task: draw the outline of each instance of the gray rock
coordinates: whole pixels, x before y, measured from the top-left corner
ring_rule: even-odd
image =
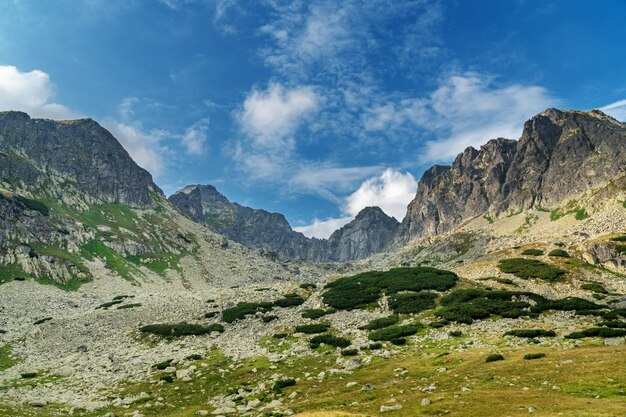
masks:
[[[614,338],[605,338],[604,341],[604,345],[607,346],[618,346],[626,344],[626,338],[624,337],[616,337]]]
[[[421,406],[427,406],[431,404],[431,400],[428,398],[423,398],[421,401]]]
[[[381,413],[389,412],[393,411],[397,411],[402,409],[402,405],[398,404],[394,404],[396,405],[381,405],[380,410]]]
[[[48,405],[47,401],[43,400],[32,400],[34,401],[30,401],[29,405],[36,408],[42,408]]]

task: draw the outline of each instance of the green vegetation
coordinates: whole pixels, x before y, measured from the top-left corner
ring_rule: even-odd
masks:
[[[490,362],[500,361],[504,360],[504,356],[501,354],[490,354],[485,358],[485,362],[489,363]]]
[[[452,337],[459,337],[463,336],[463,332],[459,330],[454,330],[456,331],[452,331],[448,334]]]
[[[597,283],[584,283],[586,284],[582,284],[580,288],[586,290],[595,292],[603,294],[608,294],[608,292],[601,284]]]
[[[626,329],[626,322],[614,320],[610,320],[608,321],[604,321],[598,324],[601,326],[612,328]]]
[[[407,339],[403,337],[401,337],[399,338],[391,339],[390,342],[394,345],[399,346],[404,345],[407,343]]]
[[[175,337],[193,335],[201,335],[216,332],[222,333],[224,331],[224,327],[217,323],[207,326],[196,324],[190,324],[182,322],[183,323],[169,324],[156,324],[144,326],[140,328],[141,332],[160,336]]]
[[[610,240],[616,242],[626,242],[626,235],[622,235],[620,236],[611,238]]]
[[[328,345],[340,348],[344,348],[349,347],[351,343],[348,339],[328,334],[324,334],[322,335],[318,335],[313,337],[310,341],[310,345],[312,349],[316,349],[322,344]]]
[[[200,360],[203,358],[202,355],[198,354],[192,354],[185,357],[185,360],[191,361],[195,361]]]
[[[18,363],[20,361],[12,355],[12,347],[10,344],[6,344],[0,347],[0,372],[10,368]]]
[[[273,307],[273,304],[268,302],[257,303],[243,302],[239,302],[236,306],[226,309],[222,311],[222,319],[227,323],[231,323],[237,320],[245,318],[245,316],[254,314],[259,311],[264,312],[270,311]]]
[[[335,313],[337,311],[334,309],[306,309],[302,314],[302,318],[317,319],[323,317],[323,316]]]
[[[273,386],[272,391],[277,394],[280,394],[282,391],[282,389],[296,385],[296,380],[292,378],[287,378],[285,379],[278,379]]]
[[[571,311],[575,311],[579,314],[601,309],[604,307],[587,300],[576,297],[568,297],[563,299],[550,300],[546,300],[534,308],[538,311],[552,310]]]
[[[204,318],[211,318],[215,317],[220,313],[217,311],[212,311],[204,314]]]
[[[494,221],[493,217],[487,214],[486,214],[482,217],[490,224],[494,223]]]
[[[98,309],[107,309],[112,306],[119,304],[120,304],[124,301],[122,299],[119,299],[108,302],[106,302],[95,308]]]
[[[553,257],[559,257],[568,258],[570,257],[569,253],[564,250],[560,249],[554,249],[548,253],[548,256]]]
[[[556,333],[552,330],[536,329],[518,329],[516,330],[510,330],[503,334],[506,336],[512,336],[524,338],[549,337],[555,337]]]
[[[358,350],[353,348],[354,349],[345,349],[341,351],[341,355],[344,356],[354,356],[358,355]]]
[[[154,368],[158,370],[163,370],[170,366],[173,361],[173,359],[170,359],[163,361],[153,365],[153,369]]]
[[[136,296],[132,295],[117,295],[112,298],[112,300],[122,300],[128,298],[133,298]]]
[[[274,305],[278,307],[289,307],[298,306],[304,303],[305,300],[303,298],[296,294],[287,294],[281,299],[274,301]]]
[[[52,319],[52,317],[48,317],[37,320],[32,324],[37,325],[53,320]]]
[[[44,216],[49,216],[49,207],[40,201],[26,198],[18,195],[16,195],[12,198],[17,202],[24,208],[38,212]]]
[[[317,323],[313,324],[301,325],[295,327],[295,332],[298,333],[313,334],[324,333],[330,328],[330,324],[326,323]]]
[[[27,379],[31,379],[37,377],[37,372],[25,372],[20,374],[21,378]]]
[[[134,308],[142,306],[142,304],[140,303],[129,303],[131,304],[122,305],[117,307],[117,309],[127,309]]]
[[[268,323],[274,320],[278,319],[278,316],[274,315],[266,315],[261,317],[262,322],[267,323]]]
[[[13,281],[17,277],[24,277],[26,276],[22,268],[17,264],[12,264],[8,265],[0,265],[0,284],[7,282]]]
[[[571,339],[578,339],[590,337],[597,337],[606,338],[621,337],[626,336],[626,329],[619,329],[603,327],[594,327],[578,332],[574,332],[564,337]]]
[[[540,256],[544,254],[544,251],[539,249],[527,249],[522,252],[522,255],[535,256]]]
[[[515,258],[505,259],[500,261],[498,266],[501,271],[505,273],[510,273],[522,279],[537,278],[551,282],[560,280],[565,273],[565,271],[561,269],[544,263],[535,259]]]
[[[302,289],[311,290],[316,288],[316,284],[310,283],[303,283],[298,286]]]
[[[395,315],[391,315],[386,317],[375,319],[371,321],[365,325],[360,327],[361,330],[376,330],[381,329],[397,324],[399,321],[399,316]]]
[[[378,350],[383,348],[383,344],[380,342],[374,342],[367,346],[368,349],[371,350]]]
[[[437,298],[437,294],[433,292],[423,291],[416,293],[403,293],[391,295],[389,298],[389,307],[397,314],[401,314],[418,313],[424,310],[430,309],[435,307],[435,299]]]
[[[578,207],[574,201],[570,201],[564,208],[558,208],[554,210],[550,213],[550,220],[554,221],[558,220],[566,215],[575,214],[575,220],[583,220],[589,217],[589,216],[583,208]]]
[[[364,307],[378,300],[384,290],[388,295],[404,291],[414,291],[429,290],[444,291],[453,287],[456,283],[457,276],[453,272],[427,267],[406,267],[402,268],[395,268],[385,272],[373,271],[339,279],[327,285],[328,291],[322,296],[325,303],[336,309],[349,310]]]
[[[391,326],[371,332],[368,336],[369,339],[373,341],[393,341],[393,340],[413,335],[423,328],[423,324],[415,322],[411,324],[405,325],[395,325]]]
[[[544,353],[530,353],[523,356],[524,361],[525,360],[531,360],[543,358],[547,355]]]
[[[112,249],[105,245],[102,241],[97,240],[93,240],[82,246],[82,250],[81,252],[82,256],[89,260],[93,260],[95,256],[104,260],[107,268],[115,272],[122,277],[130,281],[133,281],[130,270],[134,267],[128,263],[129,262]]]

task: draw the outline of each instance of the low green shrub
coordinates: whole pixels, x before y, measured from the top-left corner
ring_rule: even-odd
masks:
[[[123,303],[123,299],[118,299],[108,302],[102,304],[95,308],[98,309],[107,309],[112,306]]]
[[[52,320],[52,317],[47,317],[38,320],[33,323],[34,325],[38,325],[46,322]]]
[[[551,337],[555,337],[556,333],[552,330],[536,329],[517,329],[515,330],[511,330],[504,333],[505,336],[513,336],[523,338]]]
[[[302,318],[317,319],[323,317],[323,316],[335,313],[337,311],[334,309],[306,309],[302,314]]]
[[[173,361],[173,359],[170,359],[163,361],[156,364],[152,366],[154,368],[158,370],[163,370],[170,366]]]
[[[544,353],[530,353],[525,355],[524,355],[523,359],[526,360],[531,360],[543,358],[547,355]]]
[[[601,284],[597,283],[586,283],[580,286],[580,288],[586,290],[596,292],[596,293],[607,294],[609,293]]]
[[[192,354],[185,357],[186,360],[191,361],[195,361],[200,360],[203,358],[202,355],[198,354]]]
[[[386,317],[375,319],[371,321],[367,324],[358,329],[365,330],[376,330],[388,327],[395,324],[399,323],[399,317],[396,315],[392,315]]]
[[[357,308],[362,308],[378,300],[384,290],[388,295],[404,291],[416,291],[429,290],[444,291],[453,287],[456,283],[457,277],[453,272],[427,267],[405,267],[401,268],[395,268],[385,272],[377,271],[371,271],[348,277],[341,278],[326,285],[327,290],[323,296],[323,301],[335,309],[350,310]]]
[[[21,276],[16,276],[14,279],[14,281],[22,281],[22,282],[26,280],[26,278]]]
[[[578,339],[590,337],[594,337],[609,338],[626,336],[626,329],[619,329],[603,327],[594,327],[596,328],[591,328],[578,332],[574,332],[564,337],[571,339]]]
[[[358,350],[356,349],[345,349],[341,351],[341,355],[344,356],[354,356],[358,355]]]
[[[173,383],[174,379],[172,375],[164,375],[160,377],[160,380],[165,382],[168,383]]]
[[[458,330],[454,330],[456,331],[452,331],[448,334],[452,337],[459,337],[463,336],[463,332]]]
[[[310,344],[311,348],[316,349],[322,344],[324,344],[340,348],[344,348],[349,347],[351,343],[348,339],[328,334],[319,335],[315,336],[310,340]]]
[[[567,298],[552,300],[546,300],[535,307],[536,310],[544,311],[547,310],[575,311],[579,314],[590,311],[602,309],[604,307],[587,300],[576,297],[567,297]]]
[[[403,337],[399,338],[396,338],[391,340],[390,342],[394,345],[399,346],[404,345],[407,343],[407,339]]]
[[[560,280],[565,273],[565,271],[561,269],[544,263],[535,259],[517,258],[513,258],[509,259],[500,260],[498,266],[501,271],[505,273],[510,273],[522,279],[536,278],[551,282]]]
[[[283,308],[302,305],[305,301],[303,298],[296,294],[289,294],[284,296],[284,298],[276,300],[273,304],[276,306],[281,307],[285,307]]]
[[[626,235],[622,235],[620,236],[611,238],[610,240],[612,241],[619,242],[626,242]]]
[[[295,386],[296,384],[296,380],[292,378],[286,378],[276,381],[272,389],[273,392],[277,394],[281,393],[283,389],[288,387]]]
[[[553,257],[559,257],[568,258],[570,257],[569,253],[562,249],[554,249],[548,253],[548,256]]]
[[[389,341],[400,338],[413,335],[423,328],[423,325],[420,323],[413,323],[406,325],[395,325],[391,326],[371,332],[368,336],[369,339],[373,341]]]
[[[45,216],[49,216],[49,208],[43,203],[39,201],[31,199],[26,198],[21,196],[15,195],[14,200],[24,207],[30,210],[36,211]]]
[[[273,338],[278,339],[283,339],[289,336],[288,335],[287,333],[277,333],[273,335]]]
[[[37,372],[25,372],[20,374],[21,378],[27,379],[31,379],[37,377]]]
[[[430,327],[435,328],[440,328],[444,327],[450,323],[446,320],[437,320],[439,321],[434,321],[429,324]]]
[[[539,249],[534,249],[527,249],[522,252],[522,255],[533,256],[540,256],[544,254],[544,251]]]
[[[425,291],[414,293],[406,293],[394,294],[389,297],[389,307],[397,314],[403,314],[418,313],[424,310],[430,309],[435,307],[435,299],[438,297],[436,293]]]
[[[156,324],[144,326],[140,328],[140,331],[144,333],[148,333],[160,336],[173,337],[207,334],[213,332],[217,332],[221,333],[224,331],[224,327],[220,324],[216,323],[206,326],[197,324],[190,324],[182,322],[183,323],[167,324]]]
[[[603,321],[598,325],[601,326],[619,329],[626,329],[626,322],[615,320],[612,320],[608,321]]]
[[[261,317],[262,322],[267,323],[268,323],[274,320],[278,319],[278,316],[274,315],[266,315]]]
[[[116,301],[117,300],[122,300],[128,298],[133,298],[136,296],[132,295],[117,295],[112,298],[112,300]]]
[[[215,317],[220,313],[217,311],[209,311],[211,312],[206,312],[204,315],[205,318],[211,318]]]
[[[317,323],[313,324],[300,325],[295,327],[295,332],[298,333],[313,334],[324,333],[330,328],[330,324],[326,323]]]
[[[316,288],[316,284],[312,283],[303,283],[298,286],[302,289],[310,290]]]
[[[602,317],[606,320],[616,320],[620,318],[620,317],[626,319],[626,308],[621,308],[619,309],[614,309],[610,311],[603,314]]]
[[[490,362],[500,361],[504,360],[504,356],[500,354],[491,354],[486,357],[485,362],[489,363]]]
[[[274,307],[273,303],[265,302],[258,303],[244,302],[239,302],[236,306],[222,310],[222,319],[227,323],[232,323],[237,320],[243,319],[248,315],[252,315],[259,311],[264,312],[269,311]]]
[[[127,309],[134,308],[142,306],[142,304],[140,303],[129,303],[131,304],[122,305],[117,307],[117,309]]]
[[[368,344],[368,349],[371,350],[378,350],[383,348],[383,344],[379,342],[376,342],[369,345]]]

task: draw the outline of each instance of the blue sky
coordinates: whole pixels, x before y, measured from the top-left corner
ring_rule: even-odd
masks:
[[[191,183],[211,183],[233,201],[285,214],[292,225],[309,235],[324,236],[351,219],[363,206],[378,205],[401,221],[421,173],[433,163],[447,163],[468,145],[477,147],[494,137],[518,138],[524,121],[548,107],[584,109],[601,108],[622,121],[626,120],[626,1],[495,1],[380,0],[308,1],[253,0],[5,0],[0,3],[0,110],[21,109],[36,117],[61,118],[92,117],[111,131],[139,164],[149,170],[168,195]]]

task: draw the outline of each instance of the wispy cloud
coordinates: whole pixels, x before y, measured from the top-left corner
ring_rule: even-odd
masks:
[[[600,110],[609,115],[622,122],[626,122],[626,98],[625,100],[621,100],[607,105],[600,108]]]
[[[210,124],[209,118],[204,118],[199,120],[185,130],[185,131],[180,137],[181,142],[185,147],[187,154],[194,155],[200,155],[204,153],[205,149],[205,144],[208,138],[208,132]]]
[[[336,230],[344,226],[354,219],[348,215],[347,217],[337,218],[331,218],[324,220],[315,218],[310,225],[295,227],[294,230],[303,234],[308,237],[314,237],[322,239],[328,238]]]

